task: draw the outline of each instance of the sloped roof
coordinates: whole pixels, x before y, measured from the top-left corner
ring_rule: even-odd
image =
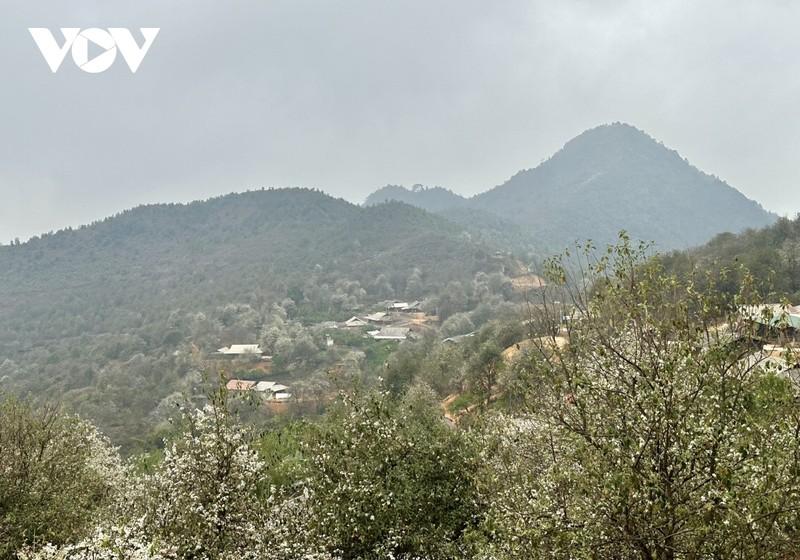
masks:
[[[796,329],[800,329],[800,315],[795,313],[786,313],[781,315],[774,318],[772,322],[772,326],[787,327],[795,328]]]
[[[257,354],[262,354],[263,352],[258,344],[235,344],[228,347],[221,348],[217,350],[218,353],[228,355]]]
[[[793,317],[800,317],[800,308],[790,305],[785,305],[778,303],[770,303],[772,304],[753,305],[743,306],[740,310],[742,317],[764,325],[775,325],[782,322],[789,323],[789,326],[794,326],[794,319],[786,319]]]
[[[230,379],[226,385],[226,389],[234,391],[245,391],[250,390],[255,388],[257,382],[248,380]]]
[[[406,339],[409,332],[411,328],[405,327],[384,327],[372,338],[379,340],[395,339],[399,340]]]
[[[255,389],[262,392],[265,392],[272,389],[272,388],[276,383],[272,381],[260,381],[256,384]]]
[[[387,313],[383,312],[377,312],[370,315],[365,316],[365,317],[368,321],[372,321],[379,322],[385,320],[387,317]]]
[[[443,342],[455,343],[459,343],[466,338],[474,336],[475,332],[473,332],[465,334],[457,335],[450,337],[444,339]]]

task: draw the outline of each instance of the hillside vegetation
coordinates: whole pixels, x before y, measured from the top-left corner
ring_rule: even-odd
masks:
[[[763,296],[777,302],[784,300],[794,304],[800,303],[800,214],[793,219],[780,218],[773,225],[759,229],[749,229],[738,234],[727,233],[719,234],[706,244],[688,251],[674,252],[665,256],[665,263],[671,272],[686,276],[694,270],[712,274],[720,278],[716,288],[722,292],[732,293],[740,289],[743,277],[733,271],[742,265],[754,278],[756,287]]]
[[[427,300],[442,319],[469,308],[475,274],[493,274],[501,269],[487,246],[473,241],[454,223],[399,202],[363,208],[312,190],[280,189],[230,195],[192,204],[143,206],[80,229],[47,234],[23,244],[0,247],[0,387],[17,393],[62,399],[121,444],[150,433],[165,417],[156,411],[163,400],[177,392],[194,390],[209,353],[229,344],[261,342],[276,357],[275,370],[301,378],[334,366],[341,355],[323,352],[325,340],[322,329],[308,330],[314,324],[372,312],[372,304],[387,299]]]
[[[474,274],[485,260],[486,253],[459,237],[460,230],[452,224],[400,203],[364,209],[312,190],[269,190],[233,195],[187,205],[160,205],[139,207],[90,226],[43,236],[21,245],[0,248],[0,355],[8,353],[15,340],[25,346],[51,339],[131,328],[166,308],[199,308],[225,301],[251,303],[268,296],[285,295],[287,287],[306,284],[311,277],[318,286],[348,279],[367,286],[382,274],[390,275],[401,298],[403,280],[394,271],[420,270],[431,285]]]

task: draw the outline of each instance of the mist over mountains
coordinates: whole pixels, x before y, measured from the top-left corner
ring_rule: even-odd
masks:
[[[726,183],[697,169],[675,151],[664,146],[633,126],[615,122],[589,130],[570,141],[559,151],[536,168],[520,171],[503,184],[468,199],[440,187],[428,189],[417,186],[411,190],[396,186],[387,186],[370,195],[364,204],[370,205],[389,200],[398,200],[435,212],[447,212],[450,218],[474,224],[479,212],[488,213],[509,223],[525,228],[541,250],[559,250],[573,241],[590,239],[599,244],[611,243],[624,228],[633,239],[653,241],[660,250],[682,249],[703,244],[722,231],[738,232],[748,228],[763,227],[774,222],[776,217]]]

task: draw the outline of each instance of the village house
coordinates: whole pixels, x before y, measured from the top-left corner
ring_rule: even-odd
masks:
[[[367,325],[368,322],[356,316],[354,316],[346,321],[337,324],[337,328],[348,329],[355,329],[360,328]]]
[[[765,339],[776,338],[784,341],[795,340],[800,332],[800,308],[792,305],[770,304],[747,306],[741,309],[742,318],[757,325],[757,334]]]
[[[257,358],[263,361],[267,361],[272,359],[272,356],[264,356],[263,351],[258,344],[234,344],[229,347],[220,348],[212,355],[230,359],[255,359]]]
[[[369,323],[380,324],[385,323],[389,323],[391,319],[387,313],[383,312],[377,312],[370,315],[364,317]]]
[[[406,340],[411,329],[407,327],[384,327],[372,336],[376,340]]]
[[[254,381],[235,379],[230,379],[226,385],[226,389],[230,391],[247,391],[252,390],[256,387],[256,382]]]
[[[228,347],[219,348],[216,353],[221,355],[230,356],[250,356],[263,354],[263,352],[258,344],[235,344]]]
[[[255,391],[263,393],[269,399],[280,402],[287,402],[291,397],[288,386],[271,381],[261,381],[257,382],[248,380],[232,379],[227,382],[226,387],[229,391]]]
[[[260,381],[256,383],[255,390],[260,392],[264,392],[271,391],[272,387],[277,384],[272,381]]]

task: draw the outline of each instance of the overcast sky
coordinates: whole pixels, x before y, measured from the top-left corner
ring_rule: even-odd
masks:
[[[466,196],[485,191],[522,169],[534,167],[583,130],[619,120],[640,128],[708,173],[715,174],[769,210],[793,217],[800,209],[800,2],[768,0],[758,2],[457,0],[275,0],[211,2],[198,0],[2,0],[0,33],[0,242],[94,221],[140,204],[187,201],[262,187],[310,186],[357,203],[384,184],[443,186]],[[129,28],[141,45],[140,27],[161,28],[136,74],[131,72],[118,51],[114,65],[103,73],[85,73],[68,53],[57,73],[52,73],[27,28],[49,27],[60,45],[64,40],[58,28]]]

